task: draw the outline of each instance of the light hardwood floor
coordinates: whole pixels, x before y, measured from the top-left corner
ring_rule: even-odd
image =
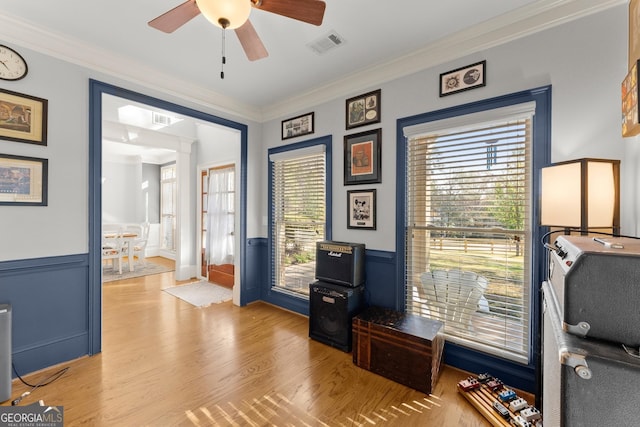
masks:
[[[103,332],[102,353],[72,361],[24,377],[28,382],[35,383],[64,367],[70,368],[66,374],[53,383],[36,390],[22,401],[21,405],[43,400],[46,405],[63,405],[65,426],[206,426],[485,426],[490,425],[456,390],[456,383],[468,374],[444,365],[434,393],[426,395],[359,368],[352,363],[352,356],[308,338],[308,318],[260,302],[239,308],[229,302],[198,309],[162,291],[175,284],[173,272],[134,279],[107,283],[103,288]],[[13,382],[13,398],[30,389],[18,381]]]

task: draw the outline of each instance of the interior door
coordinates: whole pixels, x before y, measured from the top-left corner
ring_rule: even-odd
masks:
[[[201,274],[211,282],[231,288],[234,283],[234,267],[235,257],[234,238],[235,232],[234,228],[235,220],[235,165],[231,164],[206,169],[201,172],[201,186],[202,190],[201,199],[202,205],[201,220],[202,227],[201,234],[201,243],[202,269]]]

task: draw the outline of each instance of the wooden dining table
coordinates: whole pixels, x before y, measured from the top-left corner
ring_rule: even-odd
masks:
[[[125,243],[127,247],[127,255],[129,267],[129,271],[132,272],[134,271],[133,255],[134,249],[134,245],[131,243],[138,237],[138,233],[128,232],[124,232],[121,234],[114,232],[105,232],[104,235],[105,238],[115,238],[120,236]]]

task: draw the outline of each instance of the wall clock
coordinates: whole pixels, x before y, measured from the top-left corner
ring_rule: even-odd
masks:
[[[27,64],[23,57],[16,51],[4,45],[0,45],[0,79],[13,81],[18,80],[26,76],[28,69]]]

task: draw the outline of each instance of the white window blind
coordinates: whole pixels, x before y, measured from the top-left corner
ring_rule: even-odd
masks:
[[[481,351],[524,363],[528,361],[530,336],[530,277],[531,123],[535,103],[480,114],[405,128],[407,136],[406,229],[406,311],[444,321],[447,340]]]
[[[269,156],[272,163],[272,243],[273,289],[303,295],[309,295],[309,284],[315,280],[315,260],[316,242],[324,240],[326,216],[326,163],[324,145],[309,147],[305,149],[279,153]]]

